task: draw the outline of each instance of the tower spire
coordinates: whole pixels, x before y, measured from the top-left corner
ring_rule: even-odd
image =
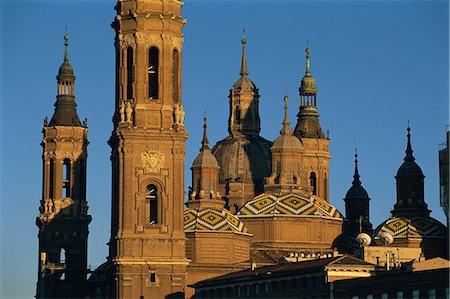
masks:
[[[69,38],[67,29],[67,25],[65,28],[66,32],[64,37],[65,43],[64,41],[65,49],[64,62],[66,65],[69,61],[68,51],[68,47],[69,43],[68,42]]]
[[[409,123],[408,125],[407,132],[407,147],[405,151],[406,155],[404,159],[405,162],[411,162],[415,161],[415,159],[413,155],[413,151],[412,149],[410,137],[411,138]]]
[[[306,74],[307,76],[311,76],[310,67],[310,51],[311,51],[309,47],[309,41],[307,41],[307,47],[305,51],[306,51]]]
[[[247,76],[248,74],[247,62],[246,53],[246,44],[245,29],[243,31],[242,41],[241,39],[242,47],[242,57],[240,75],[243,76]]]
[[[200,151],[204,151],[205,149],[209,150],[209,143],[207,135],[207,124],[206,111],[203,120],[204,122],[203,126],[204,130],[203,129],[203,134],[202,143],[201,141],[202,146],[200,150]]]
[[[282,121],[283,126],[279,133],[282,135],[292,135],[292,130],[290,127],[290,123],[291,123],[288,116],[288,96],[285,96],[284,99],[285,104],[284,107],[285,113],[283,123]]]
[[[355,150],[355,161],[354,159],[355,164],[354,179],[352,183],[353,186],[361,185],[360,176],[358,170],[358,161],[357,156],[358,158],[357,149],[356,147]]]

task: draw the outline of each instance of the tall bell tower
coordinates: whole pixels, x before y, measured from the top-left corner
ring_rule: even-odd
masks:
[[[57,76],[58,88],[54,114],[49,122],[45,118],[43,132],[43,140],[41,144],[43,148],[43,183],[42,198],[36,223],[39,228],[39,254],[40,258],[36,298],[85,298],[85,283],[87,272],[87,254],[88,226],[92,217],[87,213],[86,186],[87,136],[88,130],[86,122],[81,123],[77,113],[74,91],[75,75],[72,67],[69,62],[68,49],[68,34],[65,38],[65,50],[64,61],[60,68]]]
[[[185,254],[185,236],[183,226],[184,198],[184,174],[185,142],[188,137],[184,124],[184,114],[181,97],[181,80],[182,28],[185,22],[181,15],[182,2],[175,0],[119,0],[115,7],[117,15],[112,25],[116,32],[115,44],[116,50],[116,98],[113,119],[114,129],[109,141],[112,151],[112,209],[111,238],[109,244],[109,254],[110,274],[114,285],[110,288],[111,297],[122,298],[159,298],[183,296],[188,261]]]

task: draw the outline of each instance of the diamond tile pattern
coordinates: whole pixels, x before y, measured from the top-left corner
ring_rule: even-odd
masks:
[[[186,232],[199,231],[230,231],[234,232],[247,233],[247,229],[241,221],[229,211],[224,209],[220,211],[208,208],[199,210],[188,208],[184,210],[184,228]]]
[[[324,200],[314,196],[308,197],[292,193],[283,195],[279,197],[275,195],[263,193],[252,200],[245,204],[243,208],[237,213],[237,216],[267,215],[276,214],[303,216],[320,216],[342,218],[340,212],[333,206]]]

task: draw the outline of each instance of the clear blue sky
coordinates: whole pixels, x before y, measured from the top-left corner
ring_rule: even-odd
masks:
[[[261,135],[270,140],[275,139],[281,126],[284,90],[288,90],[291,122],[295,125],[298,108],[298,87],[304,73],[306,40],[310,41],[313,74],[319,87],[318,106],[322,128],[330,131],[331,144],[330,200],[341,212],[345,212],[342,200],[352,181],[354,147],[358,147],[361,179],[371,198],[371,220],[375,227],[389,217],[396,198],[394,176],[404,157],[407,121],[411,123],[414,154],[425,175],[425,196],[434,217],[445,223],[445,217],[439,205],[438,145],[444,141],[449,112],[449,1],[186,1],[182,14],[189,20],[184,29],[185,41],[183,55],[183,99],[190,138],[187,142],[186,173],[186,186],[190,184],[190,165],[200,146],[202,117],[205,109],[209,117],[209,137],[212,144],[227,135],[228,91],[239,76],[241,30],[246,27],[249,75],[260,90]],[[32,298],[37,278],[38,242],[35,221],[41,196],[42,169],[41,154],[42,127],[44,116],[52,116],[56,93],[56,75],[63,58],[64,27],[68,25],[70,38],[70,60],[77,77],[75,88],[80,118],[87,117],[89,126],[88,197],[92,222],[90,226],[89,251],[89,264],[97,266],[106,259],[110,224],[110,149],[106,143],[112,129],[111,117],[113,112],[115,55],[113,45],[114,31],[110,26],[115,14],[115,1],[9,1],[1,4],[1,257],[1,298]]]

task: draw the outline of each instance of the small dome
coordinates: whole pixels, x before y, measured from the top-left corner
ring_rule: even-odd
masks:
[[[58,77],[63,76],[72,76],[74,75],[74,71],[71,65],[70,64],[65,62],[60,66],[58,74]]]
[[[233,232],[233,233],[248,234],[247,229],[241,221],[229,211],[225,209],[221,210],[221,211],[209,208],[196,210],[198,209],[187,208],[184,212],[184,228],[185,232],[210,231]]]
[[[250,90],[252,91],[256,89],[256,87],[254,83],[246,76],[243,76],[236,81],[233,86],[232,89],[237,90]]]
[[[398,176],[423,176],[423,173],[419,165],[414,161],[405,161],[400,167],[398,170],[397,175]]]
[[[271,148],[272,149],[284,149],[282,148],[289,149],[304,149],[304,148],[302,144],[298,138],[292,135],[282,135],[278,137],[277,137],[274,142]]]
[[[356,199],[369,198],[367,191],[360,185],[352,185],[346,194],[346,199]]]
[[[400,216],[396,217],[392,217],[379,225],[374,232],[377,237],[381,232],[386,232],[390,234],[395,238],[410,237],[424,237],[422,236],[431,237],[446,237],[446,227],[441,223],[435,219],[431,217],[423,216],[414,216],[410,217],[406,216]]]
[[[314,196],[307,196],[291,193],[280,196],[275,196],[277,195],[263,193],[263,194],[257,196],[252,200],[246,203],[237,214],[238,217],[269,215],[286,215],[304,217],[323,217],[342,218],[340,212],[333,206],[321,198]]]
[[[205,151],[201,151],[194,160],[192,166],[193,167],[197,166],[208,167],[208,166],[211,167],[220,168],[216,159],[212,154],[210,150],[203,150]]]
[[[316,85],[315,80],[312,76],[308,75],[305,75],[302,80],[300,90],[299,88],[300,93],[305,95],[308,94],[315,94],[317,93],[317,89]]]

